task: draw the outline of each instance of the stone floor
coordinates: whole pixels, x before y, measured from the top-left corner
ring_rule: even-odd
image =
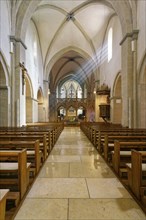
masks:
[[[69,127],[64,129],[51,153],[39,174],[39,175],[28,194],[15,218],[15,220],[71,220],[138,220],[146,220],[146,216],[131,196],[119,181],[114,174],[94,148],[87,138],[78,127]]]

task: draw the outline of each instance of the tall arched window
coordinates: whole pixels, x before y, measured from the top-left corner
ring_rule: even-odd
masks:
[[[59,97],[62,98],[82,98],[82,89],[80,85],[77,81],[71,79],[71,80],[66,81],[60,88],[59,91]]]
[[[113,35],[113,30],[114,29],[110,28],[108,34],[108,63],[112,58],[112,49]]]

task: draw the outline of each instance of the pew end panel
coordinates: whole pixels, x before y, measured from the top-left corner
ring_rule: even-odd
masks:
[[[5,151],[1,152],[0,150],[0,158],[5,157],[3,158],[8,157],[10,161],[6,162],[1,162],[0,170],[0,174],[5,176],[5,178],[1,178],[0,181],[1,188],[2,186],[8,187],[6,186],[12,187],[12,192],[14,187],[12,186],[18,186],[16,187],[20,194],[20,198],[22,199],[26,192],[28,188],[29,184],[29,177],[30,163],[27,163],[27,160],[26,149],[24,149],[20,151]],[[18,162],[14,162],[14,157],[15,159]],[[12,163],[11,161],[12,159]],[[8,174],[6,175],[4,174]]]

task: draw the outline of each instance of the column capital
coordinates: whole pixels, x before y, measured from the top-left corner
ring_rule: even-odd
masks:
[[[12,42],[16,44],[17,43],[21,43],[21,44],[26,51],[27,47],[24,43],[20,38],[16,38],[15,36],[9,36],[10,40],[10,42]]]
[[[138,37],[139,30],[134,30],[130,33],[126,33],[126,34],[123,38],[120,43],[120,46],[124,43],[127,38],[131,38],[131,40],[135,40],[136,39],[137,41]]]

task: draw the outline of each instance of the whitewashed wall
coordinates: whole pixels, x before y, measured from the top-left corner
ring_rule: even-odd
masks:
[[[33,22],[31,20],[30,22],[27,31],[26,36],[25,43],[27,47],[26,54],[26,67],[30,78],[32,83],[33,91],[34,96],[30,98],[33,98],[32,113],[32,118],[33,122],[37,122],[38,120],[38,112],[37,95],[39,87],[41,87],[43,91],[43,69],[42,56],[40,47],[39,40],[37,33],[37,31]]]
[[[5,59],[5,61],[10,68],[10,42],[9,38],[11,34],[10,34],[11,29],[11,25],[10,16],[8,8],[7,1],[0,1],[0,49]]]
[[[40,48],[39,41],[36,29],[32,21],[31,20],[27,30],[26,36],[25,43],[27,47],[26,54],[26,66],[29,76],[30,76],[33,87],[34,97],[32,98],[37,99],[37,94],[39,86],[42,88],[43,88],[43,68],[41,52]],[[36,43],[36,51],[33,50],[35,50],[34,46]]]
[[[146,50],[146,1],[144,0],[139,0],[141,1],[137,1],[137,29],[141,31],[139,31],[138,40],[138,68],[143,58],[144,54],[144,53]]]
[[[121,26],[119,20],[117,16],[114,16],[109,23],[105,36],[105,38],[103,44],[104,46],[107,45],[108,33],[109,29],[112,28],[113,30],[113,40],[112,55],[112,59],[108,62],[107,55],[107,51],[106,49],[104,53],[104,57],[105,58],[101,57],[100,76],[100,84],[106,83],[104,84],[106,84],[112,89],[115,78],[118,72],[120,72],[121,68],[121,47],[119,44],[122,39],[122,35]]]

